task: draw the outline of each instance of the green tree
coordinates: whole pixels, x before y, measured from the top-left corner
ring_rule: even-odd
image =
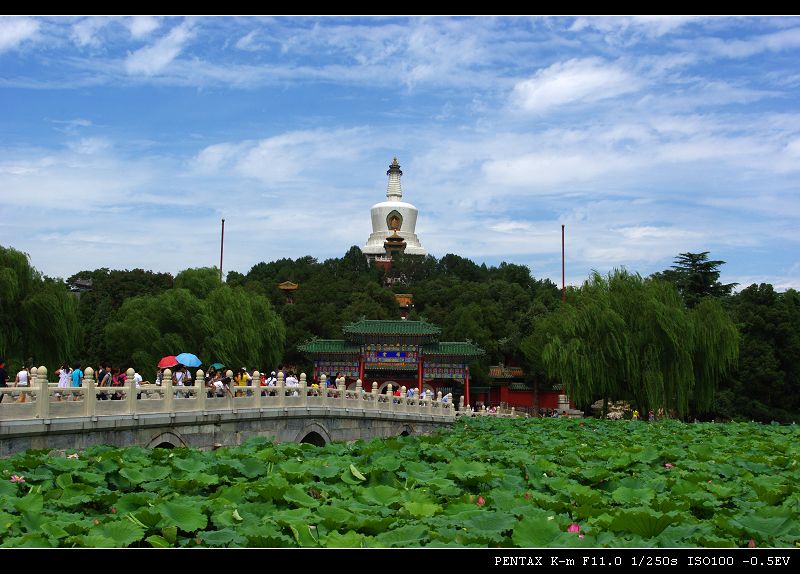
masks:
[[[738,352],[738,336],[735,326],[716,300],[708,299],[692,311],[687,310],[674,287],[662,281],[642,278],[623,270],[616,270],[604,278],[595,272],[580,289],[571,290],[566,304],[538,324],[539,336],[523,343],[523,351],[529,354],[541,353],[541,361],[549,376],[562,381],[567,392],[580,404],[586,404],[598,398],[632,399],[640,409],[664,408],[682,415],[687,414],[690,403],[697,408],[709,408],[719,381],[733,366]],[[537,348],[535,343],[548,340],[543,347]]]
[[[708,259],[709,251],[699,253],[681,253],[674,260],[675,264],[670,269],[654,274],[655,277],[669,282],[676,286],[687,305],[691,308],[695,307],[704,297],[724,297],[730,295],[737,283],[722,284],[719,280],[721,272],[719,268],[725,261]]]
[[[87,291],[78,293],[79,332],[78,355],[79,362],[85,365],[94,365],[111,359],[113,352],[107,345],[105,329],[113,314],[122,306],[123,302],[131,298],[144,295],[155,295],[172,288],[173,280],[172,274],[147,271],[142,269],[124,270],[112,270],[103,268],[90,271],[81,271],[67,279],[67,284],[75,290],[79,290],[79,281],[84,284],[89,281],[90,285]]]
[[[32,359],[36,366],[46,365],[50,370],[66,361],[74,361],[78,342],[78,306],[76,298],[70,294],[62,281],[44,277],[31,266],[27,255],[14,249],[0,246],[0,355],[10,364],[17,366]]]
[[[215,267],[206,267],[202,268],[191,268],[180,272],[175,278],[174,284],[176,288],[183,288],[187,289],[197,298],[204,299],[215,289],[220,286],[219,269]]]
[[[187,352],[195,353],[207,364],[218,361],[230,366],[265,369],[278,364],[283,353],[285,341],[285,327],[266,297],[244,288],[219,285],[202,300],[189,290],[177,287],[159,294],[128,299],[109,321],[105,333],[112,364],[123,367],[134,366],[144,377],[154,377],[157,361],[164,356]]]
[[[725,381],[714,410],[725,417],[753,419],[765,422],[775,420],[783,422],[800,421],[798,414],[800,410],[800,293],[790,288],[784,293],[776,292],[771,284],[750,285],[734,296],[731,301],[731,310],[741,332],[742,339],[740,357],[737,367]]]

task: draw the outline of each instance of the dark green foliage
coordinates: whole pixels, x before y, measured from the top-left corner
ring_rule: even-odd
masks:
[[[675,264],[668,270],[654,274],[655,277],[671,283],[676,286],[687,305],[691,308],[695,307],[704,297],[711,297],[718,298],[730,295],[737,283],[723,284],[718,281],[721,273],[719,268],[726,262],[719,260],[708,260],[708,251],[700,253],[681,253],[675,259]]]
[[[410,293],[414,295],[411,319],[424,318],[442,327],[442,340],[470,340],[487,350],[487,355],[470,366],[472,378],[476,383],[485,382],[488,376],[488,365],[499,362],[518,363],[524,360],[519,350],[519,340],[532,332],[534,317],[554,307],[558,301],[557,287],[548,280],[535,280],[526,266],[503,263],[498,267],[480,266],[460,256],[449,254],[439,260],[432,256],[420,257],[401,255],[393,263],[391,276],[403,278],[403,282],[389,289],[383,286],[384,274],[381,269],[367,266],[366,259],[358,247],[352,246],[342,259],[330,259],[320,263],[310,257],[256,264],[246,276],[233,276],[237,284],[252,288],[257,285],[267,293],[284,320],[287,330],[285,363],[309,368],[308,360],[295,348],[310,338],[341,338],[343,325],[364,317],[371,319],[399,319],[399,309],[392,293]],[[287,304],[277,285],[286,280],[301,284],[293,296],[294,304]],[[538,370],[534,376],[543,376]]]
[[[74,287],[79,280],[91,280],[91,286],[88,290],[80,293],[79,306],[79,322],[80,340],[77,360],[83,365],[97,366],[100,362],[110,361],[115,351],[107,346],[105,329],[111,317],[122,305],[125,300],[142,295],[156,295],[173,287],[173,276],[167,273],[157,273],[140,269],[128,270],[111,270],[103,268],[92,271],[82,271],[73,275],[67,280],[67,284]]]
[[[753,284],[734,296],[730,303],[731,312],[739,327],[742,341],[738,367],[724,383],[716,408],[719,413],[727,417],[739,417],[767,422],[774,420],[785,422],[800,421],[798,414],[800,410],[800,293],[792,289],[779,294],[768,284]]]
[[[193,352],[207,363],[221,362],[229,366],[270,369],[278,365],[282,357],[285,339],[285,328],[266,297],[245,288],[219,284],[217,272],[214,268],[188,270],[178,275],[176,287],[159,294],[128,299],[109,321],[105,329],[105,336],[113,365],[133,365],[145,378],[154,376],[156,364],[161,357],[182,352]],[[177,287],[181,284],[189,286],[192,290]]]
[[[717,383],[731,369],[738,351],[738,336],[735,327],[718,302],[712,299],[705,299],[693,310],[687,310],[674,287],[662,281],[642,278],[623,270],[617,270],[604,277],[595,272],[581,288],[570,292],[565,305],[539,323],[540,335],[523,342],[523,350],[533,357],[538,353],[549,375],[562,381],[567,391],[578,404],[587,404],[599,398],[632,399],[640,409],[663,408],[685,416],[691,402],[695,408],[710,409]]]
[[[14,249],[0,246],[0,357],[5,358],[9,372],[20,367],[25,363],[28,367],[43,365],[51,369],[75,358],[78,348],[79,339],[78,304],[76,298],[70,294],[62,281],[41,276],[30,264],[27,255]]]

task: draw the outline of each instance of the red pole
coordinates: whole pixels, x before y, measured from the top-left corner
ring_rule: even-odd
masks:
[[[419,355],[418,364],[418,385],[419,395],[422,396],[423,384],[423,371],[422,356],[420,351]]]
[[[222,228],[221,235],[220,258],[220,283],[223,279],[223,260],[224,238],[224,227],[225,221],[224,217],[221,221]]]
[[[565,242],[564,238],[565,230],[565,225],[563,224],[561,225],[562,231],[562,304],[565,303]]]
[[[359,361],[359,377],[362,381],[362,383],[364,382],[365,368],[365,363],[363,355],[363,353]]]

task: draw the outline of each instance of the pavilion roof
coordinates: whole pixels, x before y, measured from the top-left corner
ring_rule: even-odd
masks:
[[[441,334],[441,329],[435,325],[424,321],[396,320],[368,320],[364,319],[344,326],[342,331],[347,335],[389,335],[412,336],[437,336]]]
[[[321,354],[325,353],[336,354],[356,354],[360,352],[360,346],[344,340],[316,339],[298,345],[298,350],[308,353],[317,353]]]
[[[471,342],[467,341],[465,342],[440,342],[434,345],[427,345],[423,347],[423,356],[438,355],[469,356],[479,356],[485,354],[484,350]]]

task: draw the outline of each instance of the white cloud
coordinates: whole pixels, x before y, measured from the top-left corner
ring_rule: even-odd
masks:
[[[800,158],[800,137],[789,142],[786,146],[785,150],[790,156]]]
[[[576,19],[569,29],[573,32],[581,32],[588,29],[594,29],[607,34],[613,35],[631,32],[657,38],[673,32],[681,28],[688,23],[700,20],[696,17],[660,16],[641,16],[637,17],[581,17]]]
[[[105,138],[91,137],[86,138],[82,138],[79,140],[68,143],[68,147],[77,153],[85,155],[93,155],[105,150],[111,148],[111,142]]]
[[[236,43],[236,47],[241,50],[248,51],[256,51],[262,49],[263,46],[257,42],[258,30],[252,30],[247,34],[239,39]]]
[[[98,34],[102,29],[114,21],[114,18],[102,17],[89,17],[81,20],[72,26],[72,40],[79,46],[89,46],[95,48],[102,46],[102,41]]]
[[[174,28],[167,34],[150,46],[144,47],[129,55],[125,63],[126,70],[130,75],[140,74],[151,76],[159,73],[169,66],[181,52],[185,44],[193,35],[192,27],[189,23],[185,22]]]
[[[196,155],[190,164],[200,173],[231,173],[273,184],[290,182],[303,177],[306,173],[320,168],[327,162],[349,162],[358,157],[360,151],[368,147],[365,130],[356,128],[337,130],[301,130],[288,132],[256,141],[246,141],[234,143],[227,142],[206,147]]]
[[[128,26],[131,36],[135,39],[140,39],[148,36],[157,29],[159,28],[161,23],[159,19],[151,16],[134,16],[128,20]]]
[[[631,226],[629,227],[623,227],[616,230],[628,239],[639,240],[651,239],[662,240],[672,240],[692,238],[692,239],[702,237],[701,233],[694,231],[671,227],[645,226]]]
[[[709,38],[692,41],[692,45],[702,48],[718,56],[730,58],[746,58],[764,52],[780,52],[800,47],[800,28],[792,28],[776,32],[752,37],[745,40],[725,40],[718,38]]]
[[[39,22],[30,18],[24,18],[2,17],[0,20],[0,53],[16,48],[24,41],[34,39],[39,31],[40,26]]]
[[[57,131],[67,135],[74,136],[78,134],[82,128],[90,127],[93,125],[90,119],[78,118],[68,120],[49,120],[58,127],[53,128]]]
[[[599,152],[595,153],[581,151],[576,148],[563,151],[551,150],[526,154],[507,159],[498,159],[486,161],[482,167],[486,180],[505,186],[544,188],[545,193],[563,193],[563,189],[552,187],[571,182],[585,182],[595,180],[600,176],[615,172],[632,170],[642,164],[639,158],[618,153]]]
[[[535,112],[543,112],[555,107],[573,103],[592,102],[612,98],[639,90],[642,84],[641,80],[621,67],[606,62],[599,58],[588,58],[556,63],[545,69],[541,70],[532,78],[518,82],[513,89],[512,100],[523,110]]]

